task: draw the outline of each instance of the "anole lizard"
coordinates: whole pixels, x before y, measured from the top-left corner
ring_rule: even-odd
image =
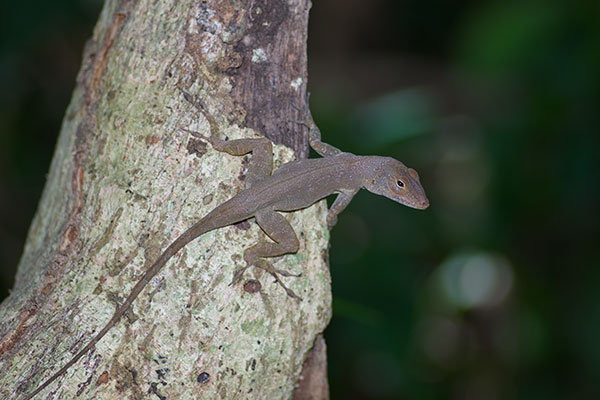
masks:
[[[121,318],[147,284],[176,253],[191,241],[209,231],[237,223],[254,217],[257,224],[273,242],[261,242],[245,250],[244,255],[246,266],[234,274],[232,284],[240,280],[245,269],[251,266],[262,268],[272,274],[289,296],[300,299],[297,295],[283,284],[277,275],[286,275],[285,271],[277,270],[265,259],[298,252],[299,242],[293,228],[278,211],[293,211],[305,208],[332,194],[338,194],[328,212],[327,224],[330,229],[335,225],[338,215],[349,203],[361,187],[373,193],[385,196],[401,204],[418,209],[426,209],[429,203],[416,171],[393,158],[374,156],[359,156],[344,152],[321,141],[321,133],[310,117],[309,145],[323,158],[297,160],[285,164],[273,171],[272,143],[266,138],[255,138],[226,141],[217,138],[214,132],[207,138],[191,133],[211,144],[214,149],[231,155],[240,156],[252,153],[246,179],[246,188],[229,200],[218,206],[192,226],[168,246],[137,283],[121,306],[117,307],[112,317],[93,339],[64,366],[23,399],[29,400],[63,374],[94,346]]]

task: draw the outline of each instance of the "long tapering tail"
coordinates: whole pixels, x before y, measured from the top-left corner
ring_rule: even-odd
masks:
[[[105,334],[115,325],[126,312],[139,294],[149,282],[161,269],[171,257],[191,241],[205,233],[214,229],[221,227],[221,224],[215,223],[215,218],[211,218],[212,212],[191,227],[169,245],[148,270],[144,274],[131,291],[122,305],[118,307],[110,320],[90,342],[81,350],[64,366],[44,382],[35,390],[23,398],[23,400],[29,400],[44,389],[63,374],[100,341]]]

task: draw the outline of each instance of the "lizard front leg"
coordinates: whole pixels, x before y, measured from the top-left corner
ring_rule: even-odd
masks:
[[[309,110],[307,110],[307,115],[304,121],[297,121],[297,122],[306,126],[309,130],[308,136],[309,142],[310,147],[323,157],[327,157],[334,156],[338,154],[343,153],[343,151],[329,144],[322,141],[321,137],[321,133],[319,129],[315,123]],[[308,104],[308,97],[307,102]]]
[[[255,216],[256,222],[259,226],[274,242],[261,242],[247,249],[244,253],[244,259],[247,265],[235,273],[232,283],[233,284],[240,280],[245,270],[252,266],[260,268],[270,273],[283,288],[290,297],[301,299],[280,280],[278,275],[291,276],[288,272],[276,269],[273,266],[266,258],[270,258],[297,252],[299,247],[299,242],[295,233],[292,227],[286,219],[280,214],[271,210],[262,210],[257,212]]]
[[[321,133],[314,121],[308,107],[307,106],[304,121],[293,120],[293,122],[304,125],[309,129],[308,138],[310,147],[323,157],[328,157],[343,153],[343,151],[321,140]],[[310,93],[306,93],[306,104],[309,104]],[[299,111],[302,110],[292,104],[291,106]]]
[[[351,201],[353,197],[358,191],[359,189],[353,190],[340,190],[340,191],[335,200],[329,209],[326,219],[329,230],[337,223],[337,215],[344,210]]]
[[[307,124],[309,128],[309,141],[310,147],[314,149],[317,153],[323,157],[327,157],[334,156],[343,152],[341,150],[321,140],[321,133],[319,129],[314,122],[311,116],[310,122]]]

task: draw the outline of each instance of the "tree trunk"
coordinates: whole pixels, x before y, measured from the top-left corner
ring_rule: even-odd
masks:
[[[201,1],[174,0],[159,2],[115,0],[106,2],[91,41],[87,44],[72,101],[66,112],[44,193],[29,233],[13,291],[0,307],[0,394],[9,400],[30,392],[61,367],[102,328],[142,274],[170,242],[217,205],[232,197],[244,186],[245,159],[213,151],[181,128],[231,138],[265,136],[279,144],[274,151],[277,165],[308,153],[305,128],[293,121],[304,119],[306,83],[306,30],[310,3],[306,0]],[[310,208],[285,215],[297,231],[301,243],[299,253],[277,259],[276,267],[303,275],[283,279],[303,300],[291,299],[270,276],[252,268],[246,274],[247,284],[229,285],[235,270],[243,266],[242,252],[264,235],[252,221],[210,232],[189,244],[173,258],[138,297],[128,314],[87,354],[37,398],[90,399],[156,398],[173,399],[253,399],[328,398],[324,371],[324,345],[319,337],[331,315],[330,277],[326,261],[327,233],[324,201]],[[316,355],[307,356],[314,343]]]

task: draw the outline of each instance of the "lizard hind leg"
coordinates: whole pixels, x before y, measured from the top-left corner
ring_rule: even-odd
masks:
[[[232,285],[240,280],[245,270],[252,266],[265,270],[273,276],[278,284],[283,287],[287,294],[291,297],[301,299],[297,295],[282,282],[279,276],[298,276],[285,271],[276,269],[266,258],[270,258],[297,252],[299,247],[299,242],[293,229],[287,220],[280,214],[271,210],[261,210],[255,214],[256,221],[259,226],[274,242],[270,242],[262,241],[244,251],[244,259],[247,265],[236,272],[232,281]]]
[[[197,132],[182,128],[180,129],[203,141],[211,144],[215,150],[237,156],[243,156],[252,152],[248,165],[246,176],[246,189],[253,184],[270,176],[273,171],[273,161],[272,144],[270,140],[264,137],[258,138],[251,138],[228,140],[223,140],[215,136],[207,137]]]
[[[211,144],[216,150],[236,156],[242,156],[249,153],[253,153],[249,161],[246,177],[246,187],[250,187],[253,184],[270,176],[273,170],[273,161],[272,144],[270,140],[266,138],[258,138],[238,139],[227,141],[219,139],[213,136],[209,140]]]
[[[246,187],[250,187],[254,183],[271,175],[273,171],[273,163],[272,144],[270,140],[264,137],[258,138],[239,139],[228,141],[217,138],[219,127],[213,116],[207,112],[207,107],[200,99],[187,92],[181,88],[179,88],[186,100],[199,109],[204,114],[210,125],[211,136],[208,137],[181,127],[182,130],[191,134],[197,138],[210,143],[216,150],[236,156],[241,156],[252,153],[246,177]]]

